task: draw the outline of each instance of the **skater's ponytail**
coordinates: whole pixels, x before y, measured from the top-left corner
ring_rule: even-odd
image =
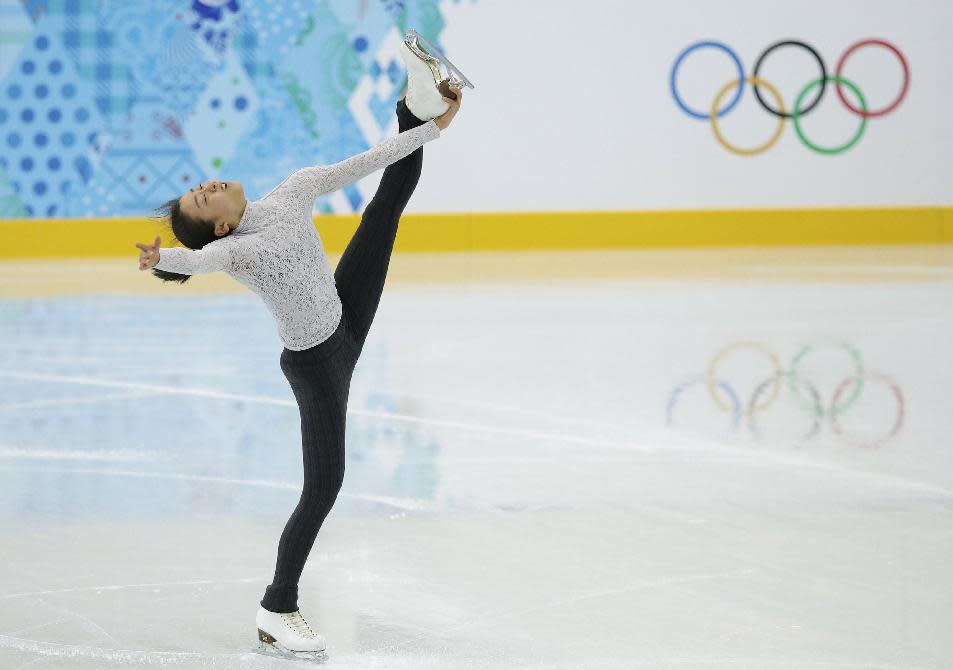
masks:
[[[168,225],[174,237],[186,247],[192,249],[197,250],[218,239],[214,231],[214,225],[208,222],[190,219],[182,212],[179,199],[173,198],[156,209],[156,217]],[[166,271],[153,268],[151,273],[156,277],[165,281],[173,281],[181,283],[185,283],[191,276]]]

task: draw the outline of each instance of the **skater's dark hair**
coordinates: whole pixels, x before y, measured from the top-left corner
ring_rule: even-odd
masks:
[[[156,209],[156,217],[170,228],[173,236],[187,248],[197,250],[218,239],[214,231],[214,224],[210,222],[189,218],[182,212],[179,199],[174,197]],[[151,273],[161,280],[185,283],[191,276],[161,270],[153,268]]]

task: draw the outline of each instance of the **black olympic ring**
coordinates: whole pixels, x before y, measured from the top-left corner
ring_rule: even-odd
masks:
[[[774,51],[786,46],[800,47],[808,51],[816,60],[820,70],[820,78],[826,83],[828,74],[826,66],[820,54],[811,46],[805,42],[796,40],[783,40],[770,45],[757,59],[753,72],[755,78],[759,78],[760,71],[767,56]],[[777,110],[771,107],[763,98],[760,89],[760,85],[756,83],[753,88],[757,100],[764,109],[774,116],[787,119],[792,118],[792,113]],[[814,110],[823,98],[827,88],[826,84],[819,87],[819,91],[812,103],[799,112],[802,117]]]
[[[793,383],[798,384],[807,390],[811,398],[814,411],[812,424],[809,430],[799,438],[798,442],[805,442],[817,436],[820,432],[822,425],[821,418],[826,414],[821,399],[820,394],[814,384],[806,380],[797,378],[796,372],[792,371],[776,373],[767,378],[755,389],[749,402],[748,425],[753,436],[758,440],[762,440],[763,436],[756,420],[756,414],[752,411],[758,404],[768,387],[786,377]]]

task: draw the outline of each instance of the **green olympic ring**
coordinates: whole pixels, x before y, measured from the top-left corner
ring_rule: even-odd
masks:
[[[841,402],[839,406],[833,403],[830,409],[832,415],[839,414],[850,408],[859,398],[863,389],[864,367],[860,352],[849,344],[841,341],[833,341],[829,344],[845,351],[854,362],[856,383],[853,390],[846,399]],[[788,386],[803,411],[816,412],[816,407],[814,403],[806,400],[800,390],[797,368],[806,356],[812,352],[818,350],[818,346],[806,345],[793,358],[789,369]]]
[[[811,81],[800,93],[796,99],[791,116],[797,135],[804,145],[817,153],[824,155],[836,155],[847,151],[857,144],[865,132],[868,120],[868,107],[865,97],[856,85],[843,77],[837,76],[829,76]],[[859,100],[862,112],[860,126],[852,138],[844,145],[832,148],[819,146],[807,138],[801,126],[801,105],[807,95],[815,88],[828,83],[843,84],[853,91]]]

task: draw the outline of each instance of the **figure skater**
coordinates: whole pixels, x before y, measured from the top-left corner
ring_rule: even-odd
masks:
[[[326,647],[325,638],[315,633],[298,610],[298,582],[318,532],[342,487],[345,465],[345,424],[350,381],[380,300],[400,217],[418,182],[422,170],[423,144],[439,137],[459,111],[463,94],[457,78],[440,80],[435,58],[425,54],[409,36],[400,51],[408,67],[407,93],[396,106],[400,133],[370,150],[336,164],[297,170],[259,201],[247,202],[240,183],[208,180],[159,209],[169,219],[174,236],[187,248],[162,248],[158,235],[152,245],[140,243],[139,267],[164,280],[184,282],[193,274],[224,271],[262,297],[276,321],[282,343],[280,366],[291,387],[300,411],[304,473],[302,496],[280,535],[274,579],[266,589],[256,616],[259,652],[302,658],[321,658]],[[363,215],[333,274],[311,217],[316,196],[332,192],[386,166],[378,189]]]

